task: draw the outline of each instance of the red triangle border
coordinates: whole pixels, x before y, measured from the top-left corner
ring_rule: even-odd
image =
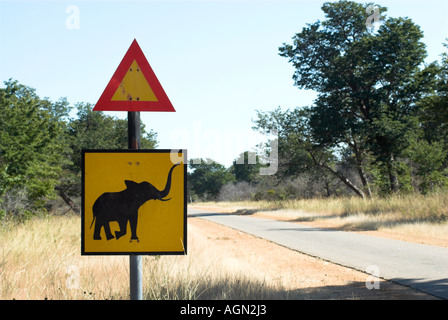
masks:
[[[160,112],[175,112],[174,108],[141,49],[135,38],[132,43],[96,104],[92,111],[129,111],[133,112],[137,111]],[[153,91],[158,101],[113,101],[111,100],[122,80],[126,74],[128,69],[135,59],[139,66],[149,85]]]

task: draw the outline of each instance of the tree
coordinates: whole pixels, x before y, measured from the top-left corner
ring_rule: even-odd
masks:
[[[61,178],[56,188],[59,194],[70,207],[75,211],[79,211],[69,196],[79,196],[81,191],[80,179],[81,171],[81,155],[83,149],[128,149],[128,127],[127,120],[121,120],[107,115],[102,112],[93,111],[93,106],[89,103],[77,103],[75,106],[77,110],[77,119],[70,119],[66,132],[66,143],[69,150],[67,157],[71,160],[64,168],[64,174]],[[141,125],[141,147],[144,149],[151,149],[157,147],[157,135],[154,131],[146,132],[143,122]]]
[[[312,112],[310,124],[315,140],[329,148],[341,145],[351,148],[357,159],[357,165],[364,184],[365,177],[364,166],[366,156],[371,153],[387,173],[390,192],[396,192],[399,187],[397,164],[400,158],[415,137],[414,132],[418,126],[417,115],[417,102],[429,92],[434,79],[431,68],[420,68],[426,55],[425,46],[421,41],[424,32],[408,18],[390,18],[381,17],[382,23],[377,32],[366,28],[366,9],[370,4],[360,4],[350,1],[340,1],[336,3],[325,3],[322,8],[326,17],[326,21],[309,24],[299,33],[295,34],[293,45],[285,44],[279,48],[281,56],[287,57],[296,69],[293,78],[299,88],[316,90],[319,94]],[[384,13],[386,8],[377,6],[380,13]]]
[[[436,76],[434,86],[433,84],[434,91],[429,95],[419,101],[418,105],[420,112],[419,116],[421,120],[421,125],[424,132],[424,138],[431,143],[437,141],[443,141],[444,149],[448,151],[448,53],[444,53],[440,56],[442,57],[440,64],[436,63],[432,65]],[[448,49],[448,42],[443,45]]]
[[[73,172],[79,173],[81,168],[81,149],[128,149],[128,129],[127,120],[121,120],[107,115],[102,112],[93,111],[93,106],[89,103],[79,103],[74,106],[78,109],[77,118],[70,121],[69,125],[68,134],[70,138],[70,144],[72,151]],[[142,149],[151,149],[157,147],[157,134],[153,131],[146,132],[143,122],[141,125],[141,145]]]
[[[306,107],[283,111],[279,108],[270,112],[257,112],[258,117],[255,121],[254,129],[264,131],[270,128],[276,128],[278,132],[278,137],[279,141],[278,145],[279,169],[277,174],[281,180],[292,177],[297,177],[299,174],[306,173],[322,177],[324,175],[323,170],[337,178],[358,196],[365,197],[363,190],[356,185],[343,171],[340,162],[335,154],[334,148],[330,148],[324,143],[319,143],[315,138],[311,130],[310,119],[313,109]]]
[[[426,194],[448,186],[448,179],[447,175],[448,171],[446,165],[444,165],[448,152],[443,147],[443,140],[430,143],[425,140],[416,140],[409,149],[409,157],[413,163],[413,167],[415,168],[415,172],[416,180],[418,180],[418,186],[422,194]]]
[[[5,88],[0,89],[0,196],[10,190],[26,190],[26,198],[32,207],[41,208],[45,197],[55,196],[54,188],[57,184],[62,171],[62,167],[66,162],[63,155],[66,151],[64,132],[66,124],[63,119],[67,117],[70,109],[66,100],[62,99],[55,103],[48,100],[39,98],[33,89],[20,84],[16,81],[10,80],[5,82]]]
[[[217,198],[221,189],[225,184],[234,180],[233,175],[221,164],[217,163],[212,160],[207,158],[206,160],[200,159],[191,159],[190,161],[189,168],[194,171],[188,173],[188,182],[191,186],[191,190],[198,196],[204,200],[212,200]]]
[[[246,182],[250,183],[255,181],[258,174],[259,174],[261,165],[258,157],[255,152],[245,151],[239,155],[237,159],[234,160],[232,165],[230,171],[234,176],[237,182]]]
[[[423,194],[448,186],[448,124],[448,54],[443,52],[441,63],[434,63],[430,65],[434,78],[433,91],[418,102],[420,134],[418,139],[412,144],[408,151],[414,170],[419,182],[418,187]],[[443,45],[448,49],[448,42]]]
[[[35,90],[12,80],[5,81],[5,88],[0,88],[0,204],[8,202],[7,209],[13,207],[15,193],[18,200],[28,202],[17,206],[28,211],[39,211],[43,209],[46,199],[54,197],[58,194],[76,211],[76,206],[70,198],[71,195],[79,196],[81,190],[80,179],[82,149],[127,149],[128,144],[127,131],[127,121],[105,115],[101,112],[93,112],[91,104],[81,103],[76,104],[78,110],[76,119],[68,118],[71,108],[65,97],[53,103],[47,99],[40,99]],[[141,142],[142,148],[149,149],[157,146],[157,134],[151,130],[148,133],[142,123],[141,128]],[[5,214],[5,209],[0,208],[0,215]]]

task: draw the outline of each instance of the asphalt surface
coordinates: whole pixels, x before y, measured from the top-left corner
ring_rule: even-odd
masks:
[[[361,271],[369,273],[375,276],[401,284],[444,299],[448,299],[448,248],[426,245],[347,232],[316,228],[295,223],[237,215],[210,212],[188,208],[188,215],[198,217],[245,232],[252,235],[265,239],[294,250],[335,263]]]

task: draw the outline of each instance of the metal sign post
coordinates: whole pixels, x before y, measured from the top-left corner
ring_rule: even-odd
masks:
[[[129,264],[130,262],[130,300],[142,300],[142,256],[138,255],[130,255]],[[128,148],[134,150],[140,149],[141,140],[140,137],[140,112],[128,112]]]
[[[130,255],[130,299],[133,300],[142,300],[142,256],[140,255]]]

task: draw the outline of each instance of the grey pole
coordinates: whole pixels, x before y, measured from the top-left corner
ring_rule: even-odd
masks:
[[[133,300],[142,300],[142,256],[138,255],[130,255],[130,299]]]
[[[141,140],[140,127],[140,112],[128,112],[128,149],[133,149],[135,150],[140,149]]]
[[[142,300],[142,256],[138,255],[130,255],[130,299],[133,300]],[[128,148],[131,149],[136,150],[140,149],[140,112],[128,112]]]

